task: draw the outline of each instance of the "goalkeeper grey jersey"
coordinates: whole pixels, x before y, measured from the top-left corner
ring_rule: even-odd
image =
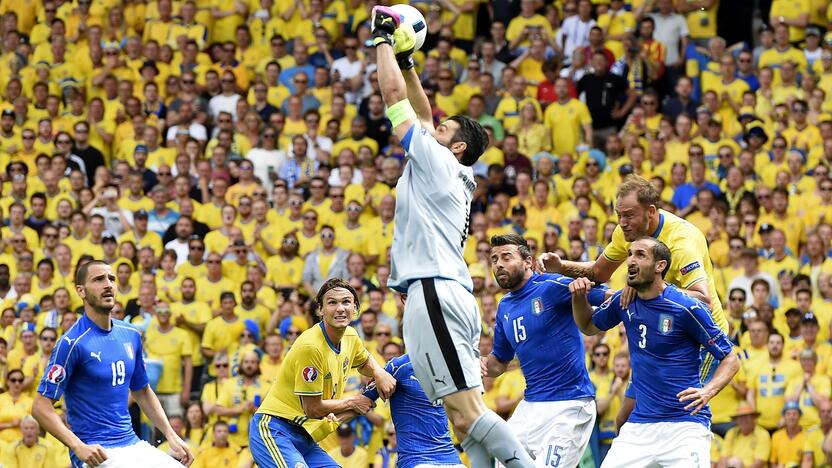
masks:
[[[451,151],[439,143],[426,129],[414,124],[402,141],[407,160],[403,173],[396,186],[396,197],[395,224],[391,254],[391,271],[388,286],[401,292],[406,292],[410,282],[423,278],[443,278],[457,281],[471,292],[473,285],[463,254],[464,244],[467,238],[471,202],[476,185],[472,169],[459,163]]]

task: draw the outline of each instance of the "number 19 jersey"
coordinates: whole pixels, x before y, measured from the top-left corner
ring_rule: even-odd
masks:
[[[463,255],[464,242],[467,238],[470,207],[476,185],[472,169],[461,164],[449,149],[442,145],[425,129],[414,124],[402,140],[402,145],[406,149],[407,163],[396,187],[397,198],[391,260],[391,274],[387,285],[400,292],[405,292],[412,281],[423,278],[442,278],[457,281],[470,292],[474,288]]]

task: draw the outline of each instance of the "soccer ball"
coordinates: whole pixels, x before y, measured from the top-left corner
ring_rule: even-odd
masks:
[[[426,21],[422,13],[416,8],[407,4],[397,4],[390,7],[403,17],[403,21],[411,24],[416,34],[416,45],[414,51],[420,49],[424,44],[427,32],[427,26]]]

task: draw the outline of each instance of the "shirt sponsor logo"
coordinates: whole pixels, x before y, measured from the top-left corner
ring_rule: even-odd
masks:
[[[682,268],[681,267],[680,274],[685,275],[701,267],[700,262],[696,261]]]
[[[54,384],[59,384],[64,381],[66,377],[66,373],[64,367],[58,364],[53,364],[49,369],[46,374],[46,378],[47,382]]]
[[[311,383],[317,380],[319,373],[317,369],[313,366],[306,366],[302,371],[302,379],[308,383]]]

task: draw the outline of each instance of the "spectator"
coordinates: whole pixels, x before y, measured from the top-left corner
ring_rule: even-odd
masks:
[[[728,431],[720,452],[721,458],[719,463],[729,467],[752,466],[765,466],[770,457],[771,447],[771,439],[767,431],[756,423],[760,414],[750,405],[741,403],[733,417],[737,426]]]
[[[587,106],[592,117],[593,135],[593,147],[600,147],[609,134],[616,132],[616,122],[627,114],[635,102],[636,95],[629,88],[627,81],[618,75],[607,73],[608,65],[606,57],[603,53],[596,52],[592,58],[593,73],[586,75],[578,82],[577,89],[579,94],[586,94]]]

